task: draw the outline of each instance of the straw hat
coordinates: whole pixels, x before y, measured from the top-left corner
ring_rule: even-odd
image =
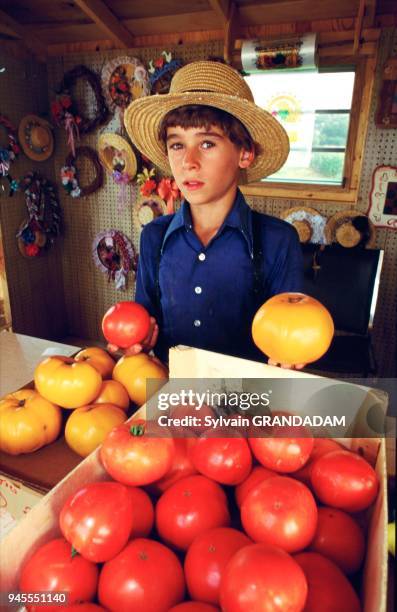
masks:
[[[52,155],[54,147],[54,140],[50,124],[45,120],[35,115],[30,114],[23,117],[19,124],[18,133],[19,141],[26,156],[35,161],[44,161]]]
[[[282,212],[280,217],[294,226],[298,233],[300,242],[303,243],[325,244],[326,240],[324,231],[327,219],[315,209],[307,206],[295,206],[297,207],[292,207]]]
[[[104,133],[99,136],[98,143],[98,152],[100,160],[106,169],[111,173],[118,171],[122,173],[126,173],[131,178],[135,177],[137,170],[137,160],[132,148],[128,142],[118,134],[110,133]]]
[[[357,246],[361,241],[365,241],[365,246],[370,248],[374,247],[376,238],[375,229],[372,223],[365,214],[355,210],[348,210],[339,212],[332,216],[328,221],[325,228],[325,234],[329,243],[334,242],[338,242],[342,247],[351,248]]]
[[[158,96],[157,95],[134,100],[125,111],[124,124],[131,139],[138,149],[164,172],[169,175],[171,171],[163,145],[159,140],[158,134],[161,121],[169,111],[185,105],[207,105],[226,111],[241,121],[255,142],[261,146],[261,152],[246,171],[247,183],[275,173],[286,161],[289,151],[289,139],[284,129],[271,114],[255,105],[251,91],[239,73],[229,66],[218,62],[201,61],[191,63],[179,69],[173,77],[169,94]]]
[[[140,196],[134,208],[138,224],[142,227],[146,225],[152,221],[160,216],[167,214],[167,207],[165,202],[158,196],[154,194],[147,196]]]

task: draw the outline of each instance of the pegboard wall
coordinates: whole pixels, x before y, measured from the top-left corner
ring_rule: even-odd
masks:
[[[134,293],[133,277],[130,273],[127,293],[116,291],[113,284],[96,268],[91,255],[92,241],[97,233],[106,229],[115,228],[125,233],[138,249],[140,230],[134,219],[131,206],[119,212],[117,204],[117,189],[112,180],[105,176],[104,187],[91,196],[73,199],[62,190],[60,197],[64,219],[64,237],[59,243],[62,253],[62,272],[66,311],[67,335],[96,340],[101,339],[100,323],[103,314],[110,305],[121,299],[131,299]],[[394,377],[396,364],[392,357],[395,353],[396,329],[397,257],[397,231],[377,229],[377,247],[385,248],[385,259],[374,331],[375,348],[381,375]],[[396,130],[383,130],[375,127],[374,117],[383,63],[392,53],[397,54],[397,31],[386,30],[382,37],[370,122],[364,157],[363,176],[360,188],[359,209],[365,212],[368,207],[368,199],[373,170],[380,164],[397,164]],[[106,62],[114,57],[127,54],[138,57],[145,64],[160,54],[163,48],[140,48],[123,51],[109,51],[94,53],[77,53],[58,58],[51,58],[47,67],[48,77],[48,97],[51,101],[64,73],[80,63],[99,73]],[[187,62],[222,55],[222,42],[213,41],[206,43],[181,47],[166,47],[177,57]],[[257,210],[277,216],[285,209],[295,205],[302,205],[302,201],[247,196],[247,201]],[[59,185],[59,170],[64,163],[68,153],[65,134],[62,130],[56,129],[56,153],[52,160],[52,169]],[[32,105],[41,111],[39,100],[43,100],[43,87],[37,83],[25,98],[21,88],[16,95],[23,100],[28,98],[28,107],[24,112],[32,112]],[[95,133],[83,137],[80,143],[95,147],[100,131],[115,131],[119,129],[119,119],[115,116]],[[310,201],[310,205],[329,217],[342,208],[336,202]],[[93,94],[79,82],[76,90],[85,107],[89,109]],[[21,281],[12,293],[23,299],[25,281]],[[4,94],[6,105],[14,110],[14,103],[8,89]],[[8,207],[5,215],[7,228],[12,228],[15,221],[8,218],[12,212]],[[27,309],[23,319],[25,327],[29,328],[31,312]],[[90,171],[82,161],[79,167],[84,182],[86,173]],[[27,106],[21,100],[18,105]]]
[[[123,299],[132,299],[134,294],[134,281],[133,274],[129,273],[127,292],[117,291],[113,282],[109,283],[107,277],[96,268],[92,256],[92,240],[98,232],[112,228],[120,230],[130,238],[138,251],[140,228],[133,217],[132,204],[120,211],[117,203],[118,189],[111,177],[105,176],[104,187],[90,196],[83,198],[72,198],[65,193],[60,194],[65,222],[65,236],[63,258],[63,271],[65,290],[65,299],[68,321],[69,335],[93,339],[101,338],[101,320],[104,313],[112,304]],[[124,51],[117,50],[87,54],[73,54],[60,58],[52,59],[48,65],[48,82],[50,99],[54,99],[54,93],[65,72],[82,63],[100,74],[105,63],[115,57],[126,55]],[[210,56],[221,55],[221,47],[218,42],[186,47],[167,47],[167,51],[171,51],[174,57],[183,59],[186,63],[197,59],[206,59]],[[116,113],[105,126],[100,127],[98,131],[83,137],[80,142],[96,149],[99,133],[120,130],[119,118]],[[59,128],[56,132],[57,144],[54,160],[57,174],[64,163],[68,153],[65,135]],[[163,48],[144,49],[130,49],[127,54],[138,58],[146,65],[161,54]],[[83,99],[85,106],[80,109],[84,112],[90,105],[91,92],[83,90],[84,84],[76,82],[79,103]],[[79,168],[83,170],[82,183],[84,183],[84,160]]]
[[[12,317],[13,331],[44,338],[60,338],[67,330],[63,290],[62,253],[62,240],[56,240],[45,255],[27,260],[19,252],[15,235],[21,223],[27,216],[24,194],[19,192],[8,198],[8,182],[3,179],[0,184],[0,219],[1,223],[5,266]],[[46,67],[31,60],[22,61],[0,51],[0,68],[6,69],[0,73],[0,112],[8,117],[12,124],[17,128],[22,117],[33,112],[45,116],[48,110],[47,77]],[[10,171],[12,177],[18,179],[34,169],[54,182],[54,159],[39,163],[29,160],[22,152],[12,165]],[[6,132],[0,129],[0,142],[2,146],[7,144]]]

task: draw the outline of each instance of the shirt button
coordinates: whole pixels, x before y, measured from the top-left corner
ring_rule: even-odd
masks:
[[[198,257],[198,258],[200,261],[204,261],[206,259],[206,255],[204,253],[200,253]]]
[[[194,290],[196,294],[201,294],[202,292],[202,288],[200,286],[196,286]]]
[[[194,326],[196,327],[200,327],[201,325],[201,321],[196,319],[195,321],[194,319]]]

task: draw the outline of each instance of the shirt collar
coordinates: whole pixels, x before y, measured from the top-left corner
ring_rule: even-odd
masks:
[[[246,202],[240,190],[238,188],[236,196],[233,206],[230,211],[225,220],[222,227],[228,226],[238,229],[246,240],[251,258],[253,257],[252,215],[252,211]],[[162,242],[161,253],[162,254],[167,240],[171,234],[184,227],[186,231],[192,231],[192,221],[189,203],[184,199],[180,208],[174,215],[167,229]]]

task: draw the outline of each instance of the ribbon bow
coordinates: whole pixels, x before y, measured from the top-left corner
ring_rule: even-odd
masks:
[[[75,156],[75,140],[78,141],[79,139],[79,130],[74,116],[71,113],[67,112],[65,114],[65,127],[68,137],[68,143],[74,158]]]
[[[117,199],[117,209],[119,213],[123,212],[127,204],[127,186],[131,180],[131,176],[128,173],[115,170],[112,174],[114,180],[116,184],[120,186],[120,190]]]

